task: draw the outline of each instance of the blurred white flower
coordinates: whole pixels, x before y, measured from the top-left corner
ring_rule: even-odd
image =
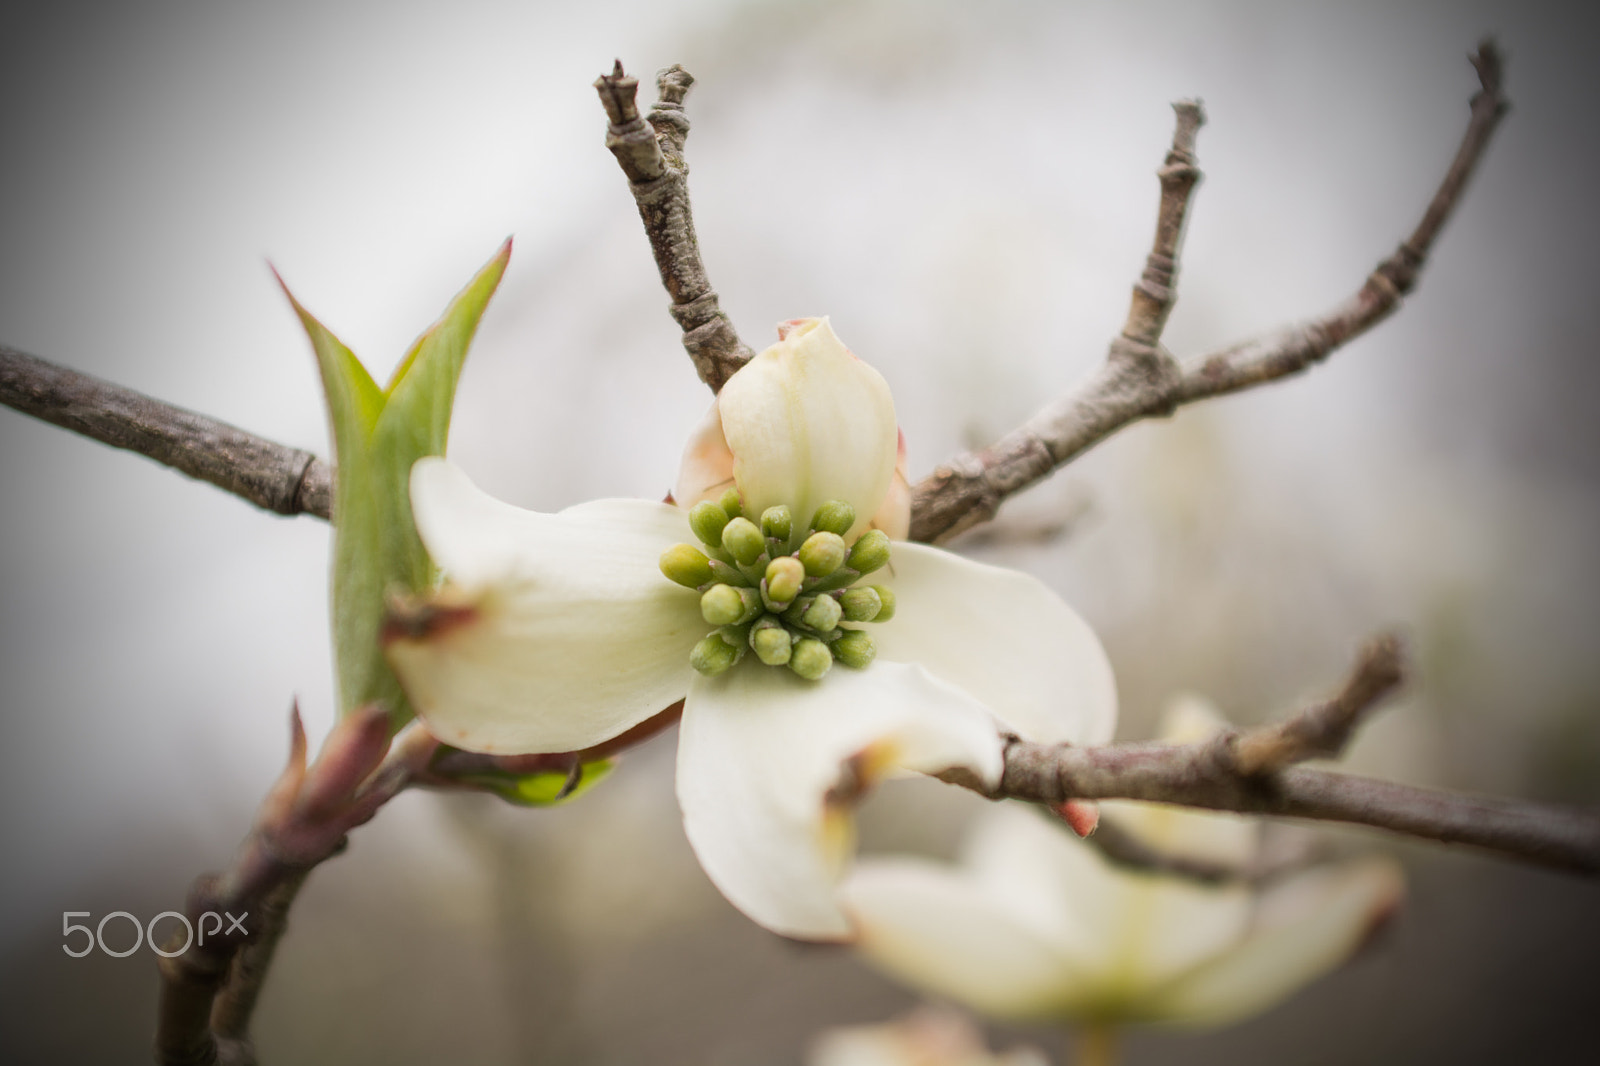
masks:
[[[873,963],[917,988],[952,998],[996,1017],[1073,1019],[1101,1027],[1126,1023],[1167,1023],[1192,1026],[1226,1025],[1267,1009],[1350,956],[1401,901],[1404,880],[1394,861],[1368,858],[1302,870],[1258,887],[1240,879],[1214,885],[1114,867],[1088,842],[1080,841],[1034,809],[1003,803],[988,810],[972,832],[960,867],[907,858],[863,860],[841,888],[845,908],[858,921],[860,948]],[[1248,868],[1258,844],[1258,824],[1245,818],[1154,804],[1106,801],[1103,815],[1158,851],[1237,869]],[[1169,708],[1164,738],[1175,741],[1199,740],[1224,724],[1219,716],[1192,699]]]
[[[389,630],[388,655],[414,707],[439,739],[472,750],[499,753],[578,751],[609,740],[684,699],[677,778],[685,829],[703,868],[727,898],[757,922],[788,936],[843,940],[853,933],[835,891],[853,848],[852,805],[872,783],[896,771],[934,772],[961,766],[991,784],[1002,770],[997,725],[1039,742],[1099,743],[1110,738],[1117,710],[1111,670],[1095,634],[1058,597],[1034,579],[912,543],[889,543],[908,528],[909,502],[894,406],[884,379],[840,343],[825,318],[781,325],[779,340],[731,378],[687,449],[673,504],[603,499],[551,515],[523,511],[487,496],[444,459],[419,462],[411,475],[417,531],[448,581],[425,608]],[[880,585],[849,587],[869,571]]]
[[[924,1008],[891,1022],[874,1025],[843,1027],[827,1031],[812,1044],[806,1066],[1048,1066],[1046,1055],[1032,1047],[1018,1047],[1003,1053],[991,1053],[984,1045],[981,1034],[966,1017],[949,1010]]]

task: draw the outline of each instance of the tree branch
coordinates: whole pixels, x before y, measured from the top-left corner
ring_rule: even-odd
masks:
[[[1128,743],[1086,748],[1031,743],[1008,737],[1002,781],[991,790],[966,771],[951,771],[939,776],[995,799],[1015,798],[1057,807],[1069,800],[1130,799],[1233,812],[1359,824],[1436,842],[1468,844],[1523,861],[1590,875],[1600,874],[1600,814],[1514,799],[1484,797],[1417,787],[1292,765],[1340,751],[1371,706],[1400,680],[1398,648],[1388,636],[1366,646],[1341,693],[1280,723],[1189,744]]]
[[[23,412],[110,445],[139,453],[232,493],[264,509],[284,515],[306,513],[327,519],[330,512],[332,469],[309,452],[269,441],[217,420],[154,399],[143,394],[53,364],[5,346],[0,346],[0,402]]]
[[[1488,40],[1473,59],[1483,88],[1472,100],[1472,117],[1456,158],[1415,231],[1351,299],[1324,317],[1200,357],[1180,366],[1158,343],[1176,296],[1173,286],[1188,204],[1200,176],[1194,154],[1195,135],[1204,118],[1198,104],[1179,103],[1172,149],[1158,174],[1163,188],[1155,237],[1122,334],[1112,344],[1107,361],[1090,380],[981,453],[961,456],[914,488],[911,539],[940,541],[993,517],[1001,503],[1123,427],[1142,418],[1171,413],[1178,405],[1258,385],[1303,370],[1389,315],[1412,286],[1441,227],[1453,209],[1507,105],[1501,94],[1501,57]],[[329,515],[332,469],[317,457],[123,388],[0,346],[0,402],[113,446],[133,450],[281,514]],[[607,142],[629,180],[688,351],[702,378],[716,391],[750,356],[709,287],[692,226],[682,151],[688,128],[681,101],[693,79],[679,67],[668,68],[659,78],[661,97],[646,122],[636,110],[636,83],[619,66],[595,83],[610,120]]]
[[[292,712],[290,756],[286,767],[263,801],[255,823],[227,872],[196,878],[184,910],[192,928],[200,931],[203,915],[238,915],[242,932],[222,922],[210,940],[197,939],[180,953],[160,959],[161,988],[154,1058],[160,1066],[254,1066],[257,1060],[249,1034],[250,1021],[297,893],[313,868],[344,850],[348,832],[370,820],[384,804],[410,786],[483,791],[482,778],[497,775],[510,778],[548,770],[572,770],[648,738],[678,720],[681,701],[609,742],[579,752],[546,755],[492,756],[449,749],[428,733],[421,722],[413,722],[390,740],[388,715],[382,707],[364,708],[335,725],[314,764],[306,766],[307,739],[297,709]],[[176,933],[164,950],[173,951],[181,946]]]
[[[701,378],[715,393],[754,353],[740,341],[728,316],[720,310],[716,293],[710,287],[694,230],[687,185],[688,168],[682,153],[690,126],[682,102],[694,78],[677,64],[657,75],[659,97],[647,120],[641,117],[636,106],[637,80],[625,74],[619,59],[610,75],[603,75],[594,83],[609,120],[606,142],[628,179],[664,285],[672,301],[670,311],[684,333],[682,341]]]
[[[1264,778],[1242,774],[1211,745],[1123,744],[1081,749],[1015,742],[1008,745],[1003,783],[995,790],[978,790],[992,798],[1015,798],[1054,805],[1067,796],[1093,799],[1124,798],[1233,812],[1359,824],[1436,842],[1468,844],[1527,862],[1590,875],[1600,874],[1600,815],[1521,800],[1484,797],[1416,787],[1321,770],[1292,768]]]
[[[249,1021],[296,893],[313,867],[344,850],[347,832],[369,820],[382,805],[403,789],[438,746],[420,727],[403,731],[391,746],[386,710],[372,706],[347,717],[332,730],[314,764],[306,766],[306,738],[297,708],[291,716],[291,753],[286,768],[263,801],[256,824],[224,874],[200,876],[191,889],[184,912],[197,936],[181,953],[176,932],[159,964],[161,986],[154,1051],[158,1066],[253,1066],[256,1058],[248,1033]],[[204,936],[208,914],[216,927],[208,941]]]
[[[1471,117],[1458,152],[1415,231],[1370,275],[1358,293],[1323,316],[1180,364],[1158,344],[1161,330],[1175,297],[1172,287],[1185,212],[1198,175],[1193,156],[1194,133],[1201,121],[1197,105],[1179,104],[1173,147],[1161,172],[1162,192],[1155,244],[1135,293],[1124,333],[1112,342],[1107,360],[1086,382],[983,451],[966,454],[941,467],[914,488],[911,539],[928,542],[946,539],[994,516],[1002,501],[1034,484],[1123,427],[1147,417],[1169,415],[1181,404],[1234,392],[1303,371],[1387,317],[1412,288],[1442,226],[1450,216],[1508,104],[1502,94],[1502,59],[1492,40],[1485,40],[1471,59],[1482,86],[1471,102]]]

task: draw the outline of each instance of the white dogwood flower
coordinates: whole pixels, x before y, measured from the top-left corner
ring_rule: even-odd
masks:
[[[1003,803],[985,812],[969,839],[964,863],[956,866],[909,858],[863,859],[840,890],[846,908],[858,922],[860,948],[873,963],[908,983],[998,1017],[1071,1019],[1102,1027],[1132,1023],[1226,1025],[1266,1009],[1346,959],[1399,904],[1404,884],[1396,863],[1372,857],[1308,869],[1258,887],[1240,879],[1212,885],[1112,866],[1091,843],[1077,839],[1030,808]],[[1234,869],[1246,869],[1257,847],[1259,823],[1242,817],[1154,804],[1103,802],[1104,816],[1163,853]],[[1202,739],[1224,723],[1199,701],[1186,701],[1170,710],[1164,739],[1180,742]]]
[[[487,496],[444,459],[419,462],[412,472],[412,508],[421,539],[447,579],[418,623],[391,628],[387,654],[414,707],[441,741],[492,754],[576,751],[607,741],[684,699],[676,779],[687,835],[710,879],[745,914],[779,933],[808,939],[846,939],[852,932],[834,893],[852,850],[852,803],[873,782],[897,770],[932,773],[961,766],[991,784],[1002,770],[997,727],[1044,742],[1098,743],[1110,739],[1116,695],[1108,663],[1094,633],[1058,597],[1032,578],[889,537],[906,531],[910,505],[893,402],[884,379],[840,343],[825,318],[781,325],[780,340],[730,378],[687,450],[673,504],[609,498],[548,515],[524,511]]]

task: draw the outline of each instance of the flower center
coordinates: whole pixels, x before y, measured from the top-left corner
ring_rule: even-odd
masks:
[[[767,666],[784,666],[810,681],[822,678],[836,660],[859,670],[871,663],[877,651],[869,633],[843,623],[887,622],[894,614],[894,592],[883,585],[858,586],[858,580],[889,562],[890,538],[880,530],[868,530],[848,546],[843,537],[857,520],[851,504],[835,500],[822,504],[802,536],[796,537],[791,509],[783,505],[769,507],[755,520],[745,516],[739,492],[731,489],[717,501],[702,501],[689,511],[689,523],[704,548],[679,543],[662,554],[659,567],[668,579],[700,592],[703,619],[717,628],[694,647],[689,661],[702,675],[717,676],[734,666],[751,650]]]

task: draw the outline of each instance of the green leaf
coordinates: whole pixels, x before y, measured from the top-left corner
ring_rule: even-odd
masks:
[[[504,271],[511,247],[508,240],[432,327],[411,347],[387,390],[381,390],[350,350],[285,291],[311,340],[328,405],[336,467],[332,515],[334,534],[331,583],[333,644],[341,714],[375,702],[387,707],[396,730],[414,715],[384,657],[380,637],[389,594],[423,592],[432,586],[435,574],[415,530],[409,502],[409,472],[416,459],[444,452],[457,379],[477,324]]]
[[[570,791],[562,792],[567,787],[569,775],[564,771],[547,770],[519,776],[503,775],[475,775],[462,778],[463,783],[475,785],[495,793],[507,801],[521,806],[542,807],[563,805],[576,799],[609,775],[615,764],[613,758],[580,764],[577,780]]]
[[[509,239],[450,305],[440,319],[416,341],[396,371],[386,391],[387,400],[372,437],[372,464],[377,490],[374,495],[385,512],[380,527],[381,551],[392,566],[388,577],[411,593],[432,587],[436,573],[416,533],[409,503],[410,468],[422,457],[445,454],[457,380],[480,319],[506,268],[511,248]]]

